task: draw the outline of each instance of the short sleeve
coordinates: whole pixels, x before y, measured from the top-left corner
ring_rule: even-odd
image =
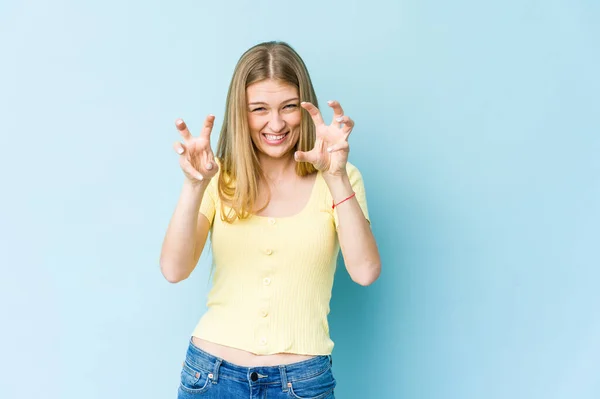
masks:
[[[362,176],[358,168],[350,163],[348,161],[347,166],[347,171],[350,182],[354,192],[356,193],[356,198],[359,205],[366,219],[370,223],[368,211],[367,202],[364,184]],[[335,208],[333,212],[334,221],[336,229],[338,228],[338,219],[337,210]]]

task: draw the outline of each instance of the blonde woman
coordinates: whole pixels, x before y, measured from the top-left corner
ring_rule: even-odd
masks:
[[[209,114],[198,137],[193,137],[182,119],[176,120],[176,126],[184,140],[174,144],[185,178],[180,197],[165,236],[160,259],[161,271],[168,281],[175,283],[188,277],[197,263],[210,233],[213,258],[213,284],[208,295],[207,310],[193,331],[183,365],[178,398],[334,398],[335,380],[332,373],[332,343],[327,320],[337,256],[341,248],[346,267],[353,281],[366,286],[376,280],[380,273],[380,256],[370,227],[364,186],[359,170],[347,161],[349,151],[348,138],[355,124],[336,100],[328,103],[335,113],[330,124],[323,121],[307,69],[299,55],[285,42],[268,42],[254,46],[244,53],[236,66],[228,93],[224,118],[215,156],[211,150],[210,137],[215,117]]]

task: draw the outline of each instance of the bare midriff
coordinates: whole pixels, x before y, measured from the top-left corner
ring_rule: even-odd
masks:
[[[245,367],[253,367],[286,365],[310,359],[314,357],[313,355],[304,355],[288,353],[280,353],[268,355],[259,355],[246,351],[210,342],[197,337],[192,337],[192,341],[195,346],[212,355],[234,364]]]

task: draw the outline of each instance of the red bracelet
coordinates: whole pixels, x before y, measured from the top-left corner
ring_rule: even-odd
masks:
[[[333,209],[337,206],[338,206],[342,203],[350,199],[356,195],[356,194],[354,191],[353,194],[346,198],[336,204],[333,201],[332,208]]]

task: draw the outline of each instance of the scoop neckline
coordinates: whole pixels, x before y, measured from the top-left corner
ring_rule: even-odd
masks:
[[[273,219],[280,220],[291,219],[299,216],[306,212],[314,198],[317,187],[318,181],[321,175],[321,171],[317,171],[311,190],[311,192],[308,199],[301,210],[296,213],[292,215],[286,216],[271,216],[252,214],[252,217],[263,219]]]

